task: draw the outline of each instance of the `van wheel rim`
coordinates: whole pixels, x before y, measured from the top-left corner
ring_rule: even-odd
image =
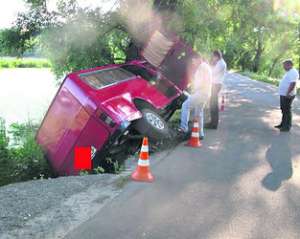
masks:
[[[156,115],[152,113],[148,112],[147,114],[146,112],[146,116],[145,114],[147,120],[151,125],[160,130],[163,130],[165,127],[164,122]]]

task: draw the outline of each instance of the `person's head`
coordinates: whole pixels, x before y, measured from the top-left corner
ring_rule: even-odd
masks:
[[[222,59],[223,58],[222,53],[220,50],[215,50],[214,52],[213,50],[212,57],[212,61],[215,62],[216,62]]]
[[[293,68],[293,61],[289,59],[287,61],[286,59],[283,63],[283,68],[286,70],[284,71],[288,71]]]

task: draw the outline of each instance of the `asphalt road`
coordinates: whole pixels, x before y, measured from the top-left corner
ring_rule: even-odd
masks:
[[[287,239],[300,237],[300,105],[297,98],[295,105],[294,127],[291,133],[280,133],[272,127],[279,121],[280,113],[277,106],[278,102],[278,96],[274,87],[233,74],[227,78],[226,83],[228,98],[225,111],[222,115],[219,131],[208,131],[203,148],[197,149],[186,148],[183,144],[170,153],[168,157],[153,166],[152,171],[156,178],[153,184],[129,183],[121,194],[89,220],[70,233],[66,238],[125,239],[182,239],[255,238],[259,239],[268,238],[282,238]]]

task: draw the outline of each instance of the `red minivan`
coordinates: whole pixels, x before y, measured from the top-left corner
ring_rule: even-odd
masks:
[[[176,36],[166,36],[158,31],[154,31],[142,53],[143,60],[137,60],[118,65],[110,65],[78,71],[70,74],[66,77],[58,91],[42,123],[37,135],[37,140],[44,150],[47,157],[55,172],[59,175],[74,175],[78,174],[73,165],[74,151],[75,146],[91,146],[93,150],[93,168],[104,164],[107,159],[126,151],[135,151],[137,147],[136,138],[146,135],[151,139],[156,140],[170,137],[170,130],[166,122],[181,105],[186,98],[184,92],[188,85],[189,76],[193,71],[191,60],[199,55]]]

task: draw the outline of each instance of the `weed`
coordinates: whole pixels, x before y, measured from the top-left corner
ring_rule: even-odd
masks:
[[[89,172],[85,170],[81,170],[79,173],[79,176],[85,176],[89,175]]]
[[[37,126],[30,122],[23,124],[14,124],[9,128],[9,134],[11,134],[13,144],[9,146],[9,140],[6,134],[7,130],[6,129],[4,120],[0,118],[0,186],[11,183],[29,180],[36,178],[47,178],[52,176],[52,173],[47,161],[45,158],[42,150],[35,140],[35,135]]]
[[[105,172],[104,168],[103,168],[99,166],[99,167],[93,169],[94,173],[97,174],[101,174],[105,173]]]

